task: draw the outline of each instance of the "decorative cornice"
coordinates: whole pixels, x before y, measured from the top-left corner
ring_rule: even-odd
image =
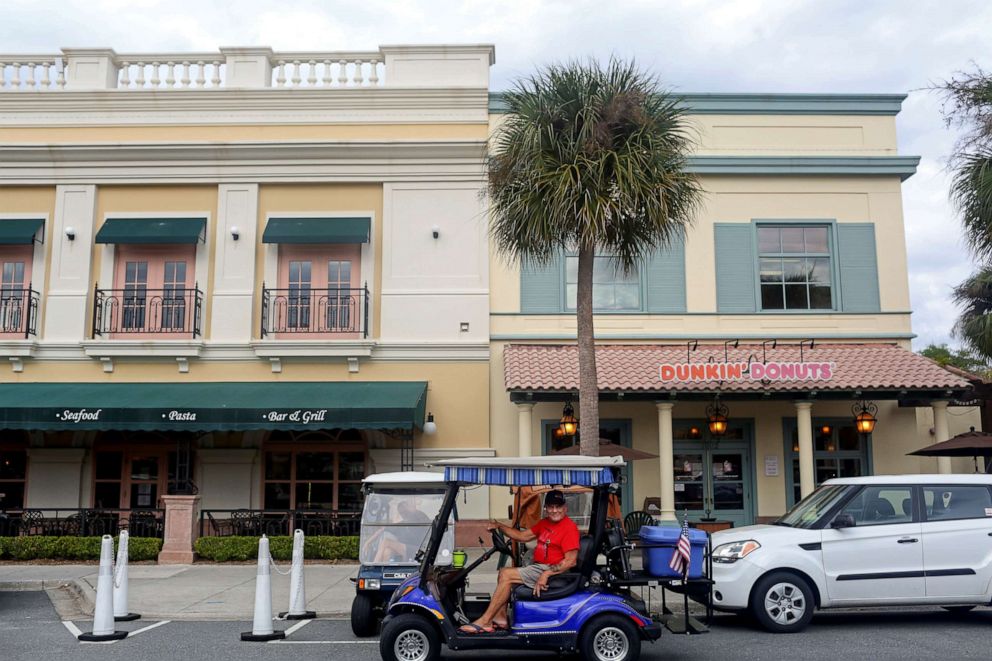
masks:
[[[700,174],[741,175],[795,175],[806,176],[829,175],[852,176],[898,176],[904,181],[914,174],[920,161],[920,156],[729,156],[702,155],[689,157],[688,170]]]
[[[800,94],[748,93],[687,93],[673,95],[679,98],[690,114],[799,115],[879,115],[894,116],[900,112],[902,101],[906,99],[906,94]],[[506,107],[499,92],[489,94],[489,111],[494,114],[506,113]]]

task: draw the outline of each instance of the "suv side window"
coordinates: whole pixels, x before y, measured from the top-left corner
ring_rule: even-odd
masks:
[[[992,495],[986,486],[978,485],[956,485],[923,486],[923,495],[927,521],[981,518],[992,517]]]
[[[851,515],[858,526],[866,526],[903,523],[909,523],[913,521],[912,488],[908,486],[899,486],[882,485],[878,486],[866,486],[850,501],[845,505],[841,513]]]

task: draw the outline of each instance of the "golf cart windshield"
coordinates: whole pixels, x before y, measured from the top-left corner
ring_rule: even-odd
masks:
[[[443,490],[426,491],[410,489],[375,491],[367,495],[363,511],[359,561],[367,565],[410,565],[416,563],[415,556],[430,531],[432,522],[440,510],[444,497]],[[441,542],[442,552],[438,554],[438,564],[450,564],[454,545],[453,515]]]

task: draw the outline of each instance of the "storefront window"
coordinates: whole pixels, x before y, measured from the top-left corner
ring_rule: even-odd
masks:
[[[814,478],[816,487],[829,479],[845,477],[858,477],[870,474],[870,437],[859,434],[849,420],[838,421],[825,419],[819,420],[814,419],[813,424],[814,466]],[[788,421],[787,466],[791,466],[788,497],[790,505],[801,500],[798,450],[799,446],[798,430],[794,419]]]
[[[323,447],[319,450],[305,449],[267,449],[264,454],[264,469],[263,507],[268,510],[334,510],[345,512],[361,510],[363,499],[361,492],[361,480],[366,476],[367,456],[364,449],[328,449]]]
[[[23,508],[26,481],[27,457],[25,450],[0,450],[0,510],[14,510]]]

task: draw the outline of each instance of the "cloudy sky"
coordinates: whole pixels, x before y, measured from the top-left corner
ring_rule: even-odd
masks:
[[[932,342],[954,342],[949,333],[957,313],[949,299],[950,288],[969,274],[973,264],[962,243],[959,224],[947,200],[946,160],[956,137],[941,121],[939,96],[925,88],[975,64],[992,69],[989,29],[992,25],[992,3],[987,0],[561,0],[466,0],[462,2],[411,0],[231,0],[4,0],[0,26],[0,44],[7,53],[48,53],[61,47],[106,46],[121,52],[205,51],[222,46],[268,45],[278,50],[373,49],[382,43],[493,43],[496,47],[493,88],[497,90],[542,63],[575,57],[630,56],[654,70],[678,92],[861,92],[910,94],[898,119],[900,154],[923,156],[918,173],[903,186],[916,349]]]

